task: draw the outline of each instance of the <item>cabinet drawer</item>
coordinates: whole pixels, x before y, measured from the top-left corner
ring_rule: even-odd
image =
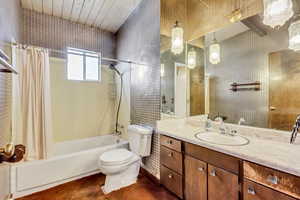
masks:
[[[182,150],[181,145],[181,141],[174,139],[173,138],[161,135],[160,137],[160,141],[161,145],[165,146],[176,151],[181,152]]]
[[[289,195],[296,198],[300,198],[300,178],[293,175],[292,175],[265,167],[252,163],[244,161],[244,177],[250,180],[269,187],[273,189]]]
[[[219,167],[233,173],[238,174],[239,172],[239,159],[222,153],[211,150],[208,149],[200,146],[188,143],[185,143],[185,152],[186,154],[196,158],[213,165],[217,167]]]
[[[271,189],[261,185],[245,179],[244,182],[244,189],[243,187],[244,193],[243,191],[244,200],[276,200],[274,199],[283,200],[297,200],[293,198],[277,191]]]
[[[161,164],[162,164],[170,169],[171,169],[176,172],[180,174],[182,174],[182,162],[183,164],[182,157],[182,153],[177,152],[171,149],[169,149],[163,146],[161,146],[160,155],[160,160]]]
[[[163,185],[169,190],[178,196],[178,197],[183,198],[183,190],[182,185],[183,179],[182,181],[182,176],[171,170],[167,168],[162,165],[161,164],[160,174],[161,172],[160,179],[162,185]]]

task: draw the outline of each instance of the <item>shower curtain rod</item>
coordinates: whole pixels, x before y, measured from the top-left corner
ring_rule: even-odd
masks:
[[[58,50],[54,49],[41,47],[39,46],[22,44],[14,43],[4,43],[4,45],[11,46],[15,46],[20,45],[29,46],[27,47],[31,46],[33,47],[45,49],[54,53],[58,53],[67,55],[67,52],[62,50]],[[127,60],[118,59],[105,57],[101,57],[101,60],[115,62],[125,63],[129,64],[142,65],[147,65],[143,63],[138,63],[133,61]],[[95,52],[100,54],[102,53],[99,52]],[[74,54],[76,53],[71,53]]]

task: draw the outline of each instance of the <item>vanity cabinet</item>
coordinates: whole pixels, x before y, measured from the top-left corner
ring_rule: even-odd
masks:
[[[206,148],[169,137],[161,136],[161,150],[160,154],[161,162],[161,184],[180,198],[188,200],[278,200],[300,200],[300,177],[296,176],[240,159],[235,157]]]

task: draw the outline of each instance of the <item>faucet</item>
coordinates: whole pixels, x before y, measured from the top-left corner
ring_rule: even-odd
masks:
[[[296,121],[294,125],[292,130],[292,134],[290,139],[290,143],[293,144],[295,142],[300,126],[300,115],[298,115],[296,119]]]

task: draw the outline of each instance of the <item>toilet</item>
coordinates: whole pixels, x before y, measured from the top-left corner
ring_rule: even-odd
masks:
[[[115,149],[105,152],[100,156],[99,161],[99,167],[102,173],[106,175],[105,184],[102,188],[105,195],[111,192],[130,185],[136,183],[140,168],[141,162],[141,158],[145,157],[150,155],[151,147],[152,134],[153,130],[152,128],[135,125],[128,126],[129,146],[130,151],[124,148],[119,149]]]

